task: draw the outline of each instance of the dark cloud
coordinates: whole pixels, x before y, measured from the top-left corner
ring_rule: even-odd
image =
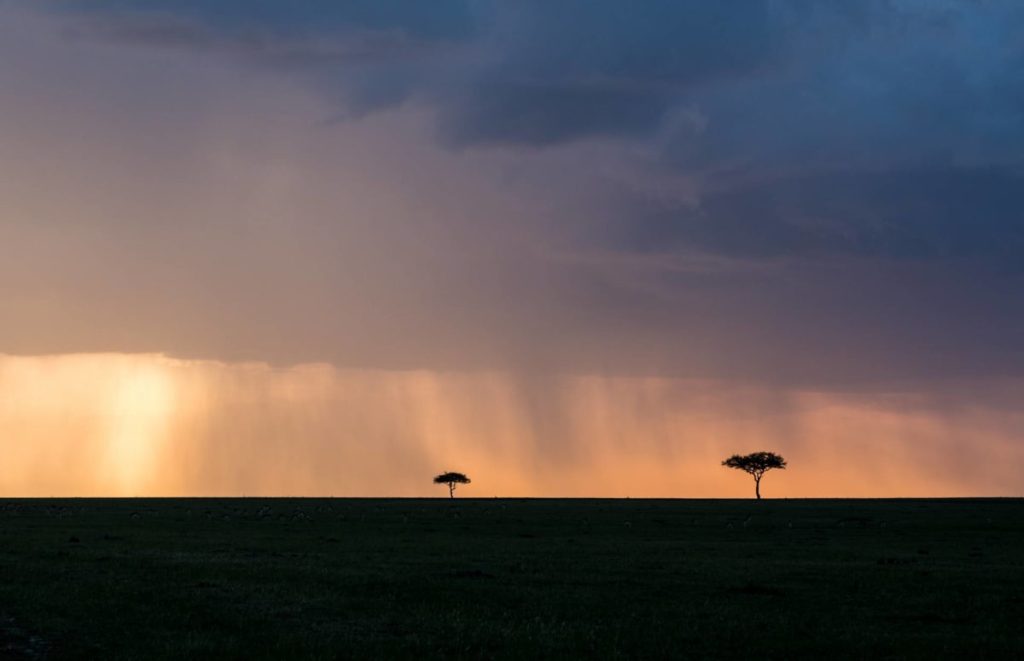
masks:
[[[657,129],[672,106],[703,85],[742,79],[780,68],[817,40],[800,37],[826,27],[843,34],[858,27],[857,14],[841,4],[810,5],[799,0],[744,0],[730,3],[660,0],[645,3],[643,10],[616,2],[470,2],[418,3],[409,1],[332,3],[220,2],[158,2],[142,4],[112,0],[95,0],[81,3],[57,2],[57,6],[93,21],[91,29],[100,38],[159,47],[174,46],[239,51],[260,62],[296,64],[314,68],[329,93],[358,108],[371,110],[402,102],[414,92],[439,109],[444,137],[456,145],[516,144],[526,146],[545,146],[601,136],[645,136]],[[465,46],[458,57],[435,48],[439,43]],[[379,62],[400,62],[383,70]]]
[[[55,1],[55,6],[85,20],[97,37],[130,43],[234,51],[258,62],[307,67],[327,93],[362,113],[396,105],[415,95],[438,110],[443,138],[455,145],[551,146],[590,137],[651,137],[675,109],[696,107],[708,117],[709,132],[696,141],[690,134],[675,135],[666,152],[668,162],[694,167],[717,164],[728,158],[771,159],[776,155],[871,158],[865,152],[883,140],[905,149],[904,158],[950,156],[941,137],[966,128],[998,132],[1003,110],[1021,111],[1019,65],[1024,57],[1018,32],[1024,10],[1000,0],[978,4],[877,0],[854,3],[795,0],[739,0],[722,4],[693,0],[651,0],[640,8],[615,1],[433,2],[396,1],[312,2],[162,0],[143,4],[121,0]],[[928,145],[937,136],[939,149]]]
[[[638,83],[687,84],[730,75],[742,75],[761,68],[785,47],[785,11],[773,11],[771,0],[743,0],[729,4],[671,0],[654,0],[645,4],[642,10],[622,3],[576,0],[554,3],[531,0],[506,6],[499,16],[499,38],[504,49],[494,75],[513,73],[540,79],[571,81],[593,78]]]
[[[775,19],[765,0],[755,0],[731,5],[661,1],[648,3],[642,11],[618,2],[515,3],[500,10],[492,41],[498,50],[491,62],[466,82],[466,92],[444,103],[445,135],[459,145],[494,143],[545,146],[595,136],[645,136],[654,131],[686,87],[720,77],[740,76],[770,65],[781,47]]]
[[[604,83],[572,85],[528,82],[524,83],[482,83],[472,87],[443,118],[442,135],[450,144],[461,146],[503,143],[508,144],[551,145],[590,135],[633,136],[648,134],[671,105],[671,97],[657,89],[631,88]]]
[[[78,51],[98,58],[96,89],[46,107],[100,108],[110,116],[102,142],[148,165],[161,153],[179,154],[182,162],[145,181],[183,211],[151,210],[154,193],[138,194],[129,213],[115,213],[130,195],[124,190],[96,205],[96,218],[119,218],[146,238],[158,215],[169,229],[183,218],[215,216],[228,237],[265,203],[239,212],[237,199],[269,187],[287,222],[288,242],[252,232],[253,249],[234,257],[261,285],[227,279],[206,234],[181,238],[190,285],[177,326],[158,319],[167,301],[147,292],[182,286],[178,263],[167,264],[166,282],[149,271],[131,280],[130,300],[144,322],[132,347],[201,355],[402,367],[483,367],[510,363],[543,369],[744,376],[814,381],[938,374],[1024,373],[1019,347],[1024,311],[1014,298],[1023,261],[1024,9],[1017,2],[768,0],[611,2],[229,2],[54,2],[60,26],[91,40],[66,42],[52,69],[21,78],[23,91],[61,74]],[[237,76],[239,63],[262,74],[267,67],[307,82],[308,100],[291,84],[246,95],[238,91],[279,76]],[[110,339],[110,313],[95,319],[97,346],[124,348]],[[218,140],[252,114],[255,129],[223,147]],[[212,292],[237,307],[197,305],[195,293]],[[230,63],[191,92],[203,64]],[[34,347],[41,324],[21,324],[18,336]],[[265,314],[271,319],[238,333],[233,321]],[[105,280],[94,287],[95,301],[112,300]],[[55,275],[45,291],[59,291],[72,278]],[[144,48],[148,57],[124,58],[118,48]],[[209,327],[233,329],[211,346]],[[170,117],[194,119],[191,136]],[[211,102],[178,109],[179,97]],[[222,190],[210,184],[219,173],[233,185]],[[285,328],[295,317],[316,321],[297,329]],[[77,182],[66,167],[46,171]],[[70,137],[95,135],[87,123]]]
[[[1016,269],[1024,262],[1024,175],[1004,170],[938,168],[892,172],[826,172],[757,182],[708,194],[696,208],[679,211],[659,211],[646,218],[633,218],[616,223],[610,243],[626,249],[663,250],[683,246],[726,255],[757,258],[852,256],[903,259],[980,259]]]

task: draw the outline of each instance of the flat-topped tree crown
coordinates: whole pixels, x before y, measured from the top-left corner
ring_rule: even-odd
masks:
[[[755,492],[757,499],[761,498],[759,487],[761,479],[765,472],[774,469],[785,469],[787,465],[786,460],[780,455],[770,452],[762,451],[744,455],[733,455],[722,462],[723,466],[741,470],[752,475],[755,480]]]
[[[457,484],[468,484],[472,482],[465,474],[458,472],[444,472],[433,479],[434,484],[445,484],[449,486],[450,498],[454,498],[454,492]]]

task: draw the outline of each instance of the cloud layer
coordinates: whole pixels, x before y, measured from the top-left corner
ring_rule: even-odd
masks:
[[[779,495],[1012,494],[1022,425],[1012,405],[1024,379],[1024,181],[1024,10],[1013,0],[734,1],[566,2],[468,0],[369,2],[0,0],[0,353],[0,443],[5,443],[5,493],[425,493],[421,475],[467,459],[492,495],[744,495],[709,468],[721,453],[767,445],[783,450],[808,470],[779,481]],[[69,456],[84,462],[80,475],[61,471]]]
[[[418,3],[149,3],[95,2],[4,3],[3,65],[5,244],[20,246],[0,267],[10,316],[0,336],[9,351],[164,351],[183,356],[383,367],[462,369],[520,368],[755,379],[804,384],[1021,373],[1024,311],[1017,295],[1024,245],[1020,217],[1022,11],[1013,3],[747,1],[734,3],[656,2],[628,11],[620,3],[448,2],[425,11]]]

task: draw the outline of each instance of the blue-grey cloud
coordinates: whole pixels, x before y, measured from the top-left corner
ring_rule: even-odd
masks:
[[[567,85],[538,82],[500,83],[481,82],[468,89],[443,119],[442,134],[448,144],[460,146],[510,143],[543,146],[592,135],[639,136],[647,135],[672,104],[671,96],[657,89],[631,88],[605,82]]]
[[[997,169],[958,169],[949,167],[891,172],[825,172],[757,182],[708,194],[697,208],[672,211],[662,210],[614,223],[608,242],[624,249],[659,251],[680,247],[696,247],[712,253],[752,258],[853,256],[899,259],[981,259],[1017,270],[1024,262],[1024,175]]]
[[[523,355],[546,367],[806,377],[811,380],[870,375],[1022,373],[1020,344],[1024,310],[1014,299],[1024,255],[1022,176],[1024,172],[1024,8],[1012,0],[777,0],[612,2],[472,0],[323,3],[88,0],[46,3],[67,34],[88,40],[87,53],[118,53],[106,46],[147,49],[144,68],[118,59],[147,89],[105,80],[112,107],[137,109],[132,145],[169,127],[152,107],[178,98],[155,81],[167,61],[190,71],[203,57],[301,78],[326,110],[308,123],[325,133],[312,138],[289,125],[278,144],[319,155],[328,132],[374,135],[347,152],[345,177],[372,170],[364,185],[381,200],[411,203],[364,229],[381,244],[371,255],[355,240],[368,241],[307,191],[291,225],[319,237],[306,243],[299,229],[280,274],[289,292],[315,288],[317,305],[293,303],[298,313],[318,320],[309,340],[283,345],[273,359],[384,363],[397,355],[399,366],[490,364],[495,356]],[[354,263],[369,271],[388,297],[330,310]],[[201,330],[160,326],[159,350],[186,336],[200,338],[178,353],[202,355],[209,343]],[[480,213],[467,201],[495,188],[537,204],[495,203]],[[281,164],[281,181],[332,184],[316,165],[290,170]],[[268,92],[238,103],[227,122],[280,98]],[[278,349],[275,333],[244,356],[265,357]],[[424,233],[451,247],[418,253]],[[380,147],[391,160],[373,170],[365,161]],[[419,333],[414,343],[396,329],[395,316]],[[510,227],[522,232],[514,249],[498,236]],[[330,244],[345,247],[348,263],[323,253]],[[429,184],[413,182],[420,173],[446,174]],[[267,241],[265,259],[280,255],[281,244]],[[396,243],[414,253],[394,260]],[[349,348],[335,349],[343,328]],[[238,294],[224,284],[224,299]]]
[[[423,4],[412,0],[323,2],[157,1],[142,4],[120,0],[55,1],[54,7],[94,21],[100,36],[154,46],[234,48],[262,61],[289,62],[318,70],[318,78],[329,91],[371,109],[401,102],[414,92],[438,109],[444,137],[460,145],[483,144],[552,145],[590,137],[652,135],[675,107],[695,107],[707,115],[709,131],[702,136],[674,135],[666,155],[670,162],[692,166],[739,158],[817,155],[818,161],[894,141],[907,158],[933,156],[928,140],[952,134],[963,140],[963,127],[995,133],[1014,130],[1003,110],[1019,113],[1022,94],[1017,71],[1024,55],[1018,36],[1024,9],[1009,1],[931,3],[914,0],[828,1],[762,0],[710,3],[697,0],[653,0],[639,7],[617,2],[577,0],[509,3],[457,0]],[[437,44],[462,45],[457,53],[435,48]]]
[[[466,79],[464,92],[445,104],[446,136],[457,144],[510,144],[543,146],[596,136],[645,136],[653,132],[689,87],[717,79],[743,76],[775,64],[785,46],[780,16],[770,11],[767,0],[753,0],[732,4],[659,1],[648,3],[642,11],[623,3],[606,2],[514,3],[500,11],[491,41],[498,48],[492,62]]]
[[[802,0],[743,0],[731,3],[667,0],[652,0],[641,9],[617,2],[469,2],[457,0],[427,4],[408,1],[331,3],[159,2],[141,4],[114,0],[94,0],[86,2],[57,2],[57,7],[91,19],[99,37],[141,44],[193,48],[230,48],[261,61],[298,63],[321,69],[325,86],[339,85],[356,106],[382,107],[405,100],[413,91],[439,108],[444,138],[456,144],[512,144],[542,147],[589,137],[646,135],[657,128],[673,105],[708,84],[745,79],[779,68],[827,41],[804,36],[826,28],[844,35],[864,28],[863,13],[877,1],[852,10],[844,3],[807,3]],[[425,45],[454,42],[466,46],[461,56],[425,52]],[[382,69],[379,62],[392,62],[401,57],[401,65]],[[379,92],[401,86],[403,94]],[[410,43],[420,46],[409,59]]]

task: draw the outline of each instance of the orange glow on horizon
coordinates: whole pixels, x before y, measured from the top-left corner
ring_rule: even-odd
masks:
[[[278,369],[263,365],[180,360],[150,354],[81,354],[32,357],[0,356],[0,496],[156,496],[227,495],[443,496],[429,479],[442,469],[462,470],[474,479],[461,496],[750,497],[753,485],[746,476],[718,465],[727,454],[768,448],[787,456],[791,469],[768,474],[762,486],[766,497],[840,497],[1020,495],[1019,478],[1024,458],[1018,439],[1024,416],[1012,408],[965,402],[940,406],[928,395],[770,391],[755,386],[681,379],[582,376],[541,377],[499,373],[404,372],[338,369],[323,364]],[[1014,394],[1021,384],[991,385]]]

